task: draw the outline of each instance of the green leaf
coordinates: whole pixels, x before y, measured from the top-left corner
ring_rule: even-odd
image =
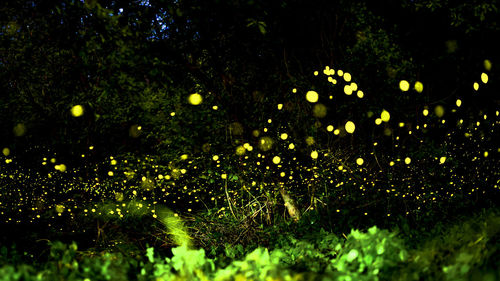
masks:
[[[146,255],[149,261],[149,262],[153,263],[154,261],[154,248],[152,247],[151,247],[147,248],[147,250]]]
[[[376,246],[376,250],[378,255],[382,255],[385,251],[384,245],[383,244],[379,244]]]
[[[350,262],[351,262],[358,257],[359,253],[356,249],[352,249],[347,255],[347,261]]]
[[[401,261],[405,261],[408,257],[408,253],[404,250],[400,250],[399,255],[399,257]]]
[[[377,233],[378,230],[376,226],[374,226],[368,229],[368,231],[369,233],[373,235]]]
[[[265,24],[263,24],[260,22],[259,21],[258,27],[261,33],[261,34],[265,35],[266,33],[266,28]]]
[[[366,255],[364,258],[364,260],[365,264],[370,265],[371,265],[374,259],[373,260],[373,256],[369,255]]]

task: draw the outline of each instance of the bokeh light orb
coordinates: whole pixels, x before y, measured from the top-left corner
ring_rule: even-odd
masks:
[[[201,95],[197,93],[192,93],[188,98],[188,102],[193,105],[198,105],[202,103],[203,99]]]
[[[278,156],[274,156],[272,160],[273,163],[275,164],[279,164],[281,162],[281,158]]]
[[[364,162],[363,158],[357,158],[356,160],[356,164],[360,166],[364,164]]]
[[[84,110],[83,106],[79,105],[76,105],[71,108],[71,112],[72,116],[77,117],[79,117],[83,115],[84,111]]]
[[[308,91],[306,94],[306,100],[312,103],[316,103],[318,101],[319,97],[317,92],[313,91]]]
[[[399,84],[400,89],[404,92],[408,91],[409,89],[409,85],[408,81],[404,80],[401,80]]]
[[[437,117],[441,118],[444,115],[445,111],[444,107],[440,105],[437,105],[434,110],[435,113]]]
[[[414,86],[414,89],[419,93],[421,93],[423,90],[423,84],[419,81],[417,81]]]
[[[352,121],[348,121],[347,123],[346,121],[345,128],[346,132],[352,134],[355,130],[355,125]]]
[[[313,115],[318,118],[324,118],[327,114],[327,107],[324,105],[320,103],[314,105],[313,110]]]
[[[383,110],[381,114],[381,117],[380,117],[383,122],[388,122],[390,119],[390,114],[387,110]]]
[[[316,151],[312,151],[310,155],[312,159],[317,159],[318,157],[318,152]]]

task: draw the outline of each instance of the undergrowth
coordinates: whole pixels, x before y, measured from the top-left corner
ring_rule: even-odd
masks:
[[[268,248],[249,243],[247,245],[226,243],[222,246],[213,245],[207,249],[192,247],[186,244],[172,248],[170,253],[148,246],[137,254],[116,249],[90,253],[88,249],[80,249],[76,243],[48,242],[49,250],[45,263],[27,263],[25,258],[29,253],[18,251],[16,247],[1,247],[0,268],[0,280],[272,280],[486,280],[498,280],[500,273],[499,255],[500,213],[499,209],[488,209],[455,223],[436,226],[432,232],[434,237],[416,244],[411,244],[411,238],[401,232],[385,230],[374,226],[364,231],[352,229],[350,233],[335,234],[323,229],[307,233],[297,227],[294,231],[284,232],[276,227],[262,228],[260,237],[271,236]]]

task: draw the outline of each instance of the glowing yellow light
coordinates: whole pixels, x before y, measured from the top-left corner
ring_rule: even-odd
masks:
[[[80,105],[76,105],[72,107],[70,111],[71,111],[71,113],[74,117],[78,117],[83,115],[84,111],[84,108]]]
[[[245,154],[246,150],[247,149],[243,146],[238,146],[236,149],[235,154],[236,152],[236,155],[240,156]]]
[[[279,164],[281,161],[280,157],[278,156],[274,156],[272,160],[274,164]]]
[[[344,93],[347,95],[351,95],[353,91],[350,85],[345,85],[344,88]]]
[[[17,137],[23,136],[26,132],[26,127],[23,123],[19,123],[14,126],[13,131],[14,135]]]
[[[65,164],[58,164],[60,165],[55,165],[55,170],[58,170],[62,172],[65,172],[67,168]]]
[[[338,168],[338,170],[341,170],[339,171],[343,170],[343,166],[341,165],[339,165]]]
[[[456,102],[456,106],[459,107],[461,106],[462,102],[460,99],[457,99]]]
[[[182,154],[180,157],[181,160],[186,160],[188,157],[188,155],[186,154]]]
[[[203,99],[201,95],[197,93],[192,93],[188,98],[188,102],[193,105],[198,105],[202,103]]]
[[[332,132],[334,129],[335,128],[331,125],[328,125],[326,129],[327,129],[328,132]]]
[[[389,165],[392,166],[396,165],[395,164],[395,162],[394,161],[390,161]]]
[[[295,89],[294,87],[292,90],[292,93],[296,93],[297,91],[296,87]]]
[[[63,212],[65,207],[62,205],[58,205],[60,204],[56,205],[55,209],[58,214],[59,212],[59,214]]]
[[[406,157],[404,161],[405,161],[405,164],[409,165],[411,162],[411,158],[410,157]]]
[[[219,158],[219,156],[217,155],[215,155],[212,157],[213,161],[217,161]]]
[[[314,144],[315,142],[314,137],[310,136],[307,136],[305,140],[307,145],[310,146]]]
[[[488,81],[488,75],[486,73],[482,73],[481,76],[481,80],[485,85]]]
[[[329,73],[329,69],[330,70],[329,66],[326,66],[324,70],[323,69],[323,74],[326,75],[330,74]]]
[[[318,157],[318,152],[316,151],[312,151],[310,155],[312,159],[317,159]]]
[[[288,147],[290,150],[293,150],[295,147],[293,143],[290,143]]]
[[[476,92],[479,88],[479,84],[476,82],[474,82],[473,87]]]
[[[214,110],[218,110],[218,106],[216,105],[215,105],[211,108]]]
[[[334,135],[339,135],[340,134],[340,130],[339,129],[335,129],[334,131]]]
[[[320,73],[318,71],[314,71],[314,76],[316,76]]]
[[[2,152],[4,156],[9,156],[10,154],[10,149],[8,148],[4,148],[3,147]]]
[[[350,84],[351,89],[353,92],[358,90],[358,85],[357,84],[353,82],[353,83]]]
[[[280,136],[280,137],[282,140],[286,140],[288,138],[288,134],[286,133],[282,133]]]
[[[488,157],[489,154],[488,151],[486,151],[483,153],[484,157]]]
[[[383,110],[381,114],[381,117],[380,117],[383,122],[388,122],[390,119],[390,113],[388,111],[384,110]]]
[[[345,128],[346,132],[350,133],[351,135],[355,130],[355,125],[352,121],[348,121],[347,123],[346,121]]]
[[[423,113],[424,116],[427,116],[429,113],[428,109],[424,109],[422,113]]]
[[[375,124],[378,125],[380,125],[382,123],[382,119],[380,118],[376,118],[375,120]]]
[[[401,80],[399,84],[400,89],[405,92],[406,91],[410,90],[409,89],[409,85],[408,81],[404,80]]]
[[[223,173],[222,175],[221,173],[221,178],[223,179],[227,179],[227,174]]]
[[[344,72],[343,78],[344,76],[344,80],[347,82],[350,82],[351,80],[351,74],[347,72],[345,74]]]
[[[271,149],[273,145],[273,141],[270,137],[266,136],[261,138],[260,137],[259,144],[259,148],[264,151],[267,151]]]
[[[446,159],[446,158],[447,157],[444,156],[440,157],[439,162],[441,164],[445,163]]]
[[[313,108],[313,116],[317,117],[318,118],[324,118],[327,114],[327,107],[324,105],[320,103],[316,104],[315,104]]]
[[[170,116],[174,117],[172,116],[175,116],[176,113],[175,112],[171,112],[170,115]]]
[[[283,108],[283,104],[278,104],[277,106],[278,110],[281,110]]]
[[[399,125],[400,128],[401,126],[401,128],[405,126],[405,123],[401,122],[397,125]]]
[[[483,64],[486,70],[489,71],[491,70],[492,65],[490,60],[487,59],[483,61]]]
[[[108,171],[108,176],[113,176],[114,175],[113,171]]]
[[[364,161],[363,158],[357,158],[356,162],[358,166],[359,164],[359,166],[363,165]]]
[[[312,103],[313,103],[317,102],[319,97],[317,92],[313,91],[308,91],[306,94],[306,100]]]
[[[357,97],[359,98],[363,98],[364,97],[364,93],[360,90],[358,91],[357,92]]]
[[[421,82],[417,81],[414,86],[414,89],[419,93],[421,93],[423,90],[423,84]]]
[[[345,73],[341,70],[338,70],[337,73],[338,76],[343,76],[344,74]]]
[[[439,105],[437,105],[434,109],[434,111],[437,117],[441,118],[444,114],[445,111],[443,106]]]

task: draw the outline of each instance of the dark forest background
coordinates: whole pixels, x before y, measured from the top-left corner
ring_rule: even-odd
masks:
[[[220,0],[64,1],[3,1],[0,10],[0,214],[1,228],[13,230],[5,233],[0,244],[18,239],[27,245],[37,239],[76,241],[86,247],[115,247],[117,240],[131,242],[143,251],[147,244],[162,247],[178,244],[180,234],[173,232],[173,240],[165,240],[159,227],[147,238],[142,238],[150,226],[171,216],[171,211],[190,222],[195,245],[219,254],[224,244],[271,245],[278,233],[329,231],[339,236],[354,228],[365,229],[373,225],[402,232],[412,246],[430,237],[432,228],[477,212],[498,208],[499,176],[499,116],[500,6],[498,1],[402,0],[388,1]],[[494,241],[500,231],[498,226],[485,241]],[[310,90],[318,94],[318,101],[305,98]],[[134,204],[144,205],[147,211],[133,212]],[[354,133],[344,127],[348,121],[355,123]],[[153,213],[153,218],[133,220]],[[491,262],[499,250],[491,250]],[[402,81],[409,82],[409,89],[404,89]],[[103,239],[102,231],[111,233]]]

